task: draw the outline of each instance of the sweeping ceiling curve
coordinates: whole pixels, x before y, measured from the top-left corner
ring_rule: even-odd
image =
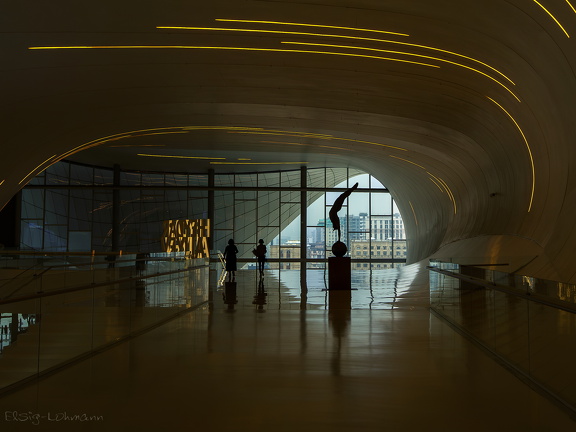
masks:
[[[206,4],[173,0],[161,4],[105,1],[83,6],[58,1],[27,8],[20,4],[7,4],[0,23],[4,36],[0,42],[6,59],[0,67],[3,75],[2,122],[4,157],[0,164],[0,199],[4,204],[35,175],[57,160],[65,159],[123,168],[165,171],[246,170],[268,165],[351,166],[371,173],[390,188],[405,216],[412,260],[424,258],[440,248],[473,238],[503,236],[527,239],[543,255],[562,263],[554,266],[567,268],[576,234],[568,223],[573,189],[569,172],[574,160],[575,116],[576,11],[569,0],[407,1],[382,0],[290,2],[217,0]],[[479,255],[496,253],[485,247]]]

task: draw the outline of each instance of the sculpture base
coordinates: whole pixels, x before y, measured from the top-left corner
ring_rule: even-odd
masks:
[[[351,290],[351,257],[328,257],[329,283],[328,285],[330,290]]]

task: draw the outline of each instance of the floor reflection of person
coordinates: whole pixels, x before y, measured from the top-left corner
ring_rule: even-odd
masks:
[[[224,303],[228,305],[227,310],[228,312],[232,312],[235,310],[235,306],[238,302],[236,292],[237,286],[236,282],[225,282],[225,290],[222,294]]]
[[[257,291],[253,301],[252,303],[257,306],[257,310],[260,311],[264,311],[264,305],[266,304],[266,300],[267,294],[265,290],[264,283],[264,279],[260,278]]]
[[[229,280],[231,281],[235,280],[235,273],[237,270],[237,256],[238,250],[235,244],[233,239],[230,239],[224,251],[224,255],[226,270],[229,274]]]

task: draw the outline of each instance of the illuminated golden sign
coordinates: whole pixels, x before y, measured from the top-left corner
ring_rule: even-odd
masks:
[[[165,252],[187,252],[191,258],[205,258],[209,257],[208,240],[210,229],[210,219],[196,219],[194,220],[171,220],[163,221],[163,232],[161,240],[162,250]]]

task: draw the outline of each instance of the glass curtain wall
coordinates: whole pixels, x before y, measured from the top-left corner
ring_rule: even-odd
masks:
[[[375,178],[361,171],[348,168],[323,168],[251,173],[213,173],[213,188],[209,188],[210,173],[175,174],[120,171],[115,181],[113,170],[59,161],[35,178],[22,190],[21,231],[21,249],[70,252],[108,252],[113,247],[112,230],[114,206],[119,206],[119,249],[128,252],[159,252],[163,221],[170,219],[213,219],[213,250],[223,250],[232,237],[240,250],[239,259],[253,263],[252,250],[260,238],[265,240],[271,261],[287,261],[282,264],[270,262],[272,267],[297,268],[305,261],[308,268],[323,268],[336,237],[328,215],[334,200],[357,181],[360,188],[348,197],[340,213],[342,241],[346,243],[355,268],[384,268],[392,266],[392,260],[404,261],[406,254],[406,242],[401,216],[388,190]],[[302,214],[306,215],[304,236],[302,224]],[[213,198],[213,217],[208,213]]]

